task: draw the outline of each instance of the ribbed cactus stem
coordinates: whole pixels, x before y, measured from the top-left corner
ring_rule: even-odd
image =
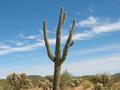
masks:
[[[51,50],[48,39],[48,34],[46,28],[47,30],[46,19],[44,18],[43,26],[44,38],[45,44],[49,58],[54,62],[54,56],[52,54]]]
[[[64,48],[63,51],[61,63],[63,63],[65,60],[67,56],[68,52],[68,50],[72,42],[72,39],[74,31],[75,24],[75,20],[73,20],[72,27],[71,27],[69,35]]]
[[[55,54],[56,60],[60,60],[61,54],[61,34],[63,22],[64,9],[62,8],[60,13],[58,27],[57,26],[56,39],[56,45]]]
[[[69,47],[71,47],[73,43],[72,39],[74,31],[75,24],[75,20],[74,19],[71,27],[70,32],[65,45],[62,56],[61,55],[61,37],[62,27],[66,20],[66,13],[65,13],[63,8],[62,8],[60,13],[58,25],[56,33],[56,41],[55,54],[55,58],[52,54],[48,40],[48,37],[46,29],[47,29],[46,22],[45,18],[43,24],[44,39],[45,43],[45,45],[47,50],[48,56],[54,63],[54,71],[53,90],[59,90],[60,78],[60,72],[62,63],[64,62],[67,56],[68,51]]]
[[[64,11],[63,20],[62,24],[64,24],[66,20],[67,16],[67,13],[65,12]]]

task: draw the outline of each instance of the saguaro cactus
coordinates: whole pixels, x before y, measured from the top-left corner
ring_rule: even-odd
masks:
[[[53,86],[53,90],[59,90],[60,78],[60,74],[61,66],[66,59],[68,52],[69,47],[71,47],[73,43],[72,39],[74,31],[75,24],[75,20],[73,20],[72,25],[70,29],[70,33],[69,34],[63,50],[63,53],[61,53],[61,35],[62,27],[65,22],[66,18],[66,13],[65,13],[63,8],[61,8],[61,12],[60,13],[58,25],[56,33],[56,42],[55,55],[53,55],[51,50],[48,38],[47,29],[46,21],[45,18],[43,22],[43,26],[44,40],[47,51],[48,57],[53,61],[54,65],[54,71]]]

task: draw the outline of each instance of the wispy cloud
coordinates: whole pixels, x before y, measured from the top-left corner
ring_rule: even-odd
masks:
[[[112,74],[115,73],[117,73],[119,71],[120,61],[120,53],[116,53],[118,54],[109,55],[111,56],[100,57],[96,59],[92,59],[86,60],[82,61],[84,60],[81,61],[79,60],[72,62],[71,60],[71,62],[64,65],[63,69],[65,69],[65,68],[69,70],[70,72],[75,74],[76,75],[87,75],[91,74],[104,73],[108,72]]]
[[[6,49],[0,50],[0,55],[3,55],[14,52],[22,52],[35,50],[35,49],[40,47],[44,45],[43,43],[35,43],[35,44],[23,46],[17,47],[10,47]]]
[[[88,49],[84,49],[79,52],[76,53],[83,54],[93,53],[102,52],[109,51],[120,50],[120,43],[116,43],[118,44],[113,44],[105,45],[101,47],[93,48]]]
[[[79,22],[77,22],[76,26],[79,27],[84,27],[82,26],[86,27],[90,27],[97,24],[98,22],[98,18],[96,17],[91,16],[86,19]]]
[[[37,42],[26,45],[21,45],[23,46],[19,45],[21,46],[18,45],[15,47],[16,46],[12,47],[8,45],[2,44],[4,45],[0,45],[0,55],[5,55],[9,53],[18,52],[23,52],[35,50],[37,49],[45,46],[44,41],[44,40],[39,41],[41,42]],[[57,39],[49,39],[49,41],[50,45],[51,45],[55,44],[56,40]],[[22,43],[21,41],[20,44]],[[18,43],[18,42],[17,41],[17,43]]]
[[[24,42],[16,42],[16,46],[20,46],[24,45]]]
[[[86,19],[79,22],[77,22],[76,27],[80,28],[83,27],[89,27],[89,29],[88,30],[81,33],[76,33],[74,36],[74,40],[83,40],[88,39],[94,37],[99,34],[107,33],[112,32],[120,31],[120,21],[112,22],[108,22],[108,19],[106,19],[106,20],[101,22],[100,19],[101,18],[97,18],[95,17],[91,16]]]
[[[10,46],[3,43],[0,43],[0,50],[3,49],[10,49],[11,47]]]
[[[109,32],[111,32],[120,31],[120,21],[119,21],[112,23],[98,26],[92,27],[92,29],[93,33],[98,34]]]
[[[87,40],[85,39],[89,40],[89,39],[94,37],[99,34],[107,33],[112,32],[120,31],[120,21],[112,22],[107,22],[107,24],[105,19],[105,23],[103,20],[103,24],[100,20],[100,18],[91,16],[86,19],[81,21],[80,21],[76,23],[76,26],[78,29],[82,27],[89,27],[89,30],[82,32],[74,34],[73,40]],[[26,40],[26,39],[29,40],[33,40],[36,42],[27,45],[23,45],[23,42],[22,42],[17,43],[16,41],[16,47],[11,47],[10,45],[0,44],[0,55],[3,55],[14,52],[18,52],[31,51],[41,47],[42,47],[46,46],[44,44],[44,40],[40,38],[40,35],[32,35],[26,36],[22,34],[20,34],[20,38],[21,37]],[[52,46],[53,45],[56,43],[56,39],[55,38],[51,38],[50,40],[49,38],[49,42]],[[62,38],[62,43],[64,43],[68,36],[69,35],[63,35]],[[98,49],[99,51],[105,49],[105,48],[101,49]],[[108,49],[107,47],[106,49]],[[95,51],[94,49],[93,51]],[[89,52],[88,50],[87,52]]]
[[[29,35],[27,36],[21,33],[20,34],[19,36],[24,39],[28,40],[32,40],[39,41],[40,39],[40,34],[36,35]]]

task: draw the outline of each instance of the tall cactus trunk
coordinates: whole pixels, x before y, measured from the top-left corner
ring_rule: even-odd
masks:
[[[53,90],[59,90],[60,79],[60,75],[61,65],[58,64],[60,63],[55,63],[54,66],[54,73],[53,86]]]
[[[63,53],[61,53],[61,37],[62,39],[61,35],[62,27],[66,19],[66,14],[63,9],[64,8],[62,8],[60,13],[58,27],[56,33],[56,42],[55,55],[53,55],[51,50],[48,38],[47,27],[46,21],[44,18],[43,24],[43,28],[44,40],[47,51],[48,56],[52,61],[54,64],[54,73],[53,86],[53,90],[59,90],[60,88],[59,89],[60,79],[60,74],[61,66],[66,59],[68,52],[69,47],[71,47],[73,43],[72,39],[74,31],[75,24],[75,20],[73,20],[72,26],[71,26],[69,35],[68,36],[68,37],[63,50]]]

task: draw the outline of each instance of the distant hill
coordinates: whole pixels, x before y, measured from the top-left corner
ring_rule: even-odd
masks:
[[[29,75],[28,78],[31,79],[39,79],[44,78],[42,76],[38,75]]]
[[[35,80],[43,79],[47,79],[52,80],[53,76],[51,75],[43,76],[45,77],[38,75],[28,75],[28,78],[31,79],[37,79]]]
[[[120,73],[117,73],[112,76],[119,77],[120,77]]]
[[[45,77],[38,75],[28,75],[28,78],[31,79],[39,79],[48,78],[52,78],[54,76],[50,75],[44,76]],[[120,73],[116,73],[111,76],[115,77],[120,77]],[[82,77],[82,78],[87,77],[92,77],[92,75],[88,75],[84,76],[79,76],[79,78]],[[78,77],[73,77],[76,78]]]

